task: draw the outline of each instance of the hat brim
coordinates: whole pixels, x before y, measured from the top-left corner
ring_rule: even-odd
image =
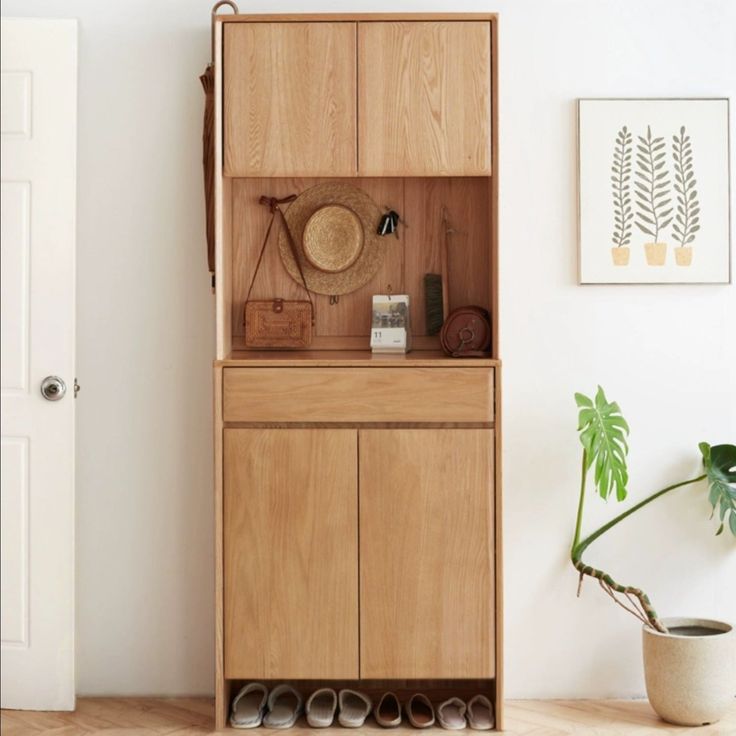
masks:
[[[386,247],[385,239],[376,234],[381,215],[379,206],[361,189],[337,182],[327,182],[314,186],[300,194],[284,213],[285,218],[294,241],[307,286],[313,293],[336,296],[353,292],[368,282],[378,271],[385,257]],[[325,272],[314,267],[308,260],[303,251],[303,236],[305,225],[314,212],[327,204],[337,204],[348,208],[356,214],[362,223],[364,232],[364,244],[358,259],[347,269],[337,272]],[[279,251],[284,266],[289,274],[297,283],[301,283],[301,278],[285,233],[282,229],[279,236]]]

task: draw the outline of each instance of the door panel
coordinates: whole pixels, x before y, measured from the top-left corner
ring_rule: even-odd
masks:
[[[493,430],[457,429],[385,430],[360,430],[360,538],[361,678],[486,678],[494,676],[493,501]]]
[[[2,18],[1,98],[0,271],[1,356],[0,387],[2,410],[0,451],[1,483],[0,701],[3,708],[43,710],[73,710],[75,702],[74,651],[74,516],[75,234],[76,182],[77,21]],[[47,375],[60,376],[68,391],[61,400],[50,402],[41,397],[40,384]]]
[[[337,176],[354,175],[356,171],[356,24],[347,22],[286,23],[225,23],[224,72],[225,174],[231,176]]]
[[[438,175],[486,175],[491,173],[490,44],[490,22],[438,22],[386,22],[364,23],[359,25],[359,170],[362,175],[396,175],[415,176]]]
[[[358,678],[357,430],[311,429],[225,429],[224,434],[224,550],[225,678]]]

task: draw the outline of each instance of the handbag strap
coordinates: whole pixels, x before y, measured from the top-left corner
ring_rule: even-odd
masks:
[[[258,259],[245,300],[246,304],[250,299],[251,293],[259,270],[261,265],[267,243],[276,217],[280,216],[284,228],[287,236],[287,240],[293,257],[300,275],[303,287],[307,293],[308,298],[312,312],[312,322],[314,325],[314,306],[310,292],[308,288],[296,247],[291,232],[280,205],[293,202],[297,196],[293,194],[281,199],[273,197],[261,196],[259,200],[259,204],[269,207],[271,212],[271,218],[268,225]]]

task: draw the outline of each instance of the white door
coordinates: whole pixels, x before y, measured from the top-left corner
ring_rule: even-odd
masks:
[[[1,707],[52,710],[74,709],[74,369],[77,44],[76,20],[2,19],[1,24],[1,350],[1,633]],[[49,376],[58,376],[67,387],[51,380],[43,397],[41,383]]]

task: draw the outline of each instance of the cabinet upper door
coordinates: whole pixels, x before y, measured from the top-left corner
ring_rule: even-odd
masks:
[[[356,171],[356,24],[350,22],[258,23],[226,23],[224,29],[224,170],[228,176],[335,176],[353,175]]]
[[[488,21],[435,21],[429,22],[381,22],[361,23],[359,27],[359,168],[361,175],[451,176],[491,174],[491,27]]]
[[[224,622],[225,677],[239,679],[354,679],[358,677],[358,625],[357,431],[348,429],[225,429],[224,436]]]
[[[486,678],[494,676],[493,492],[493,429],[382,429],[360,431],[360,542],[361,678]]]

